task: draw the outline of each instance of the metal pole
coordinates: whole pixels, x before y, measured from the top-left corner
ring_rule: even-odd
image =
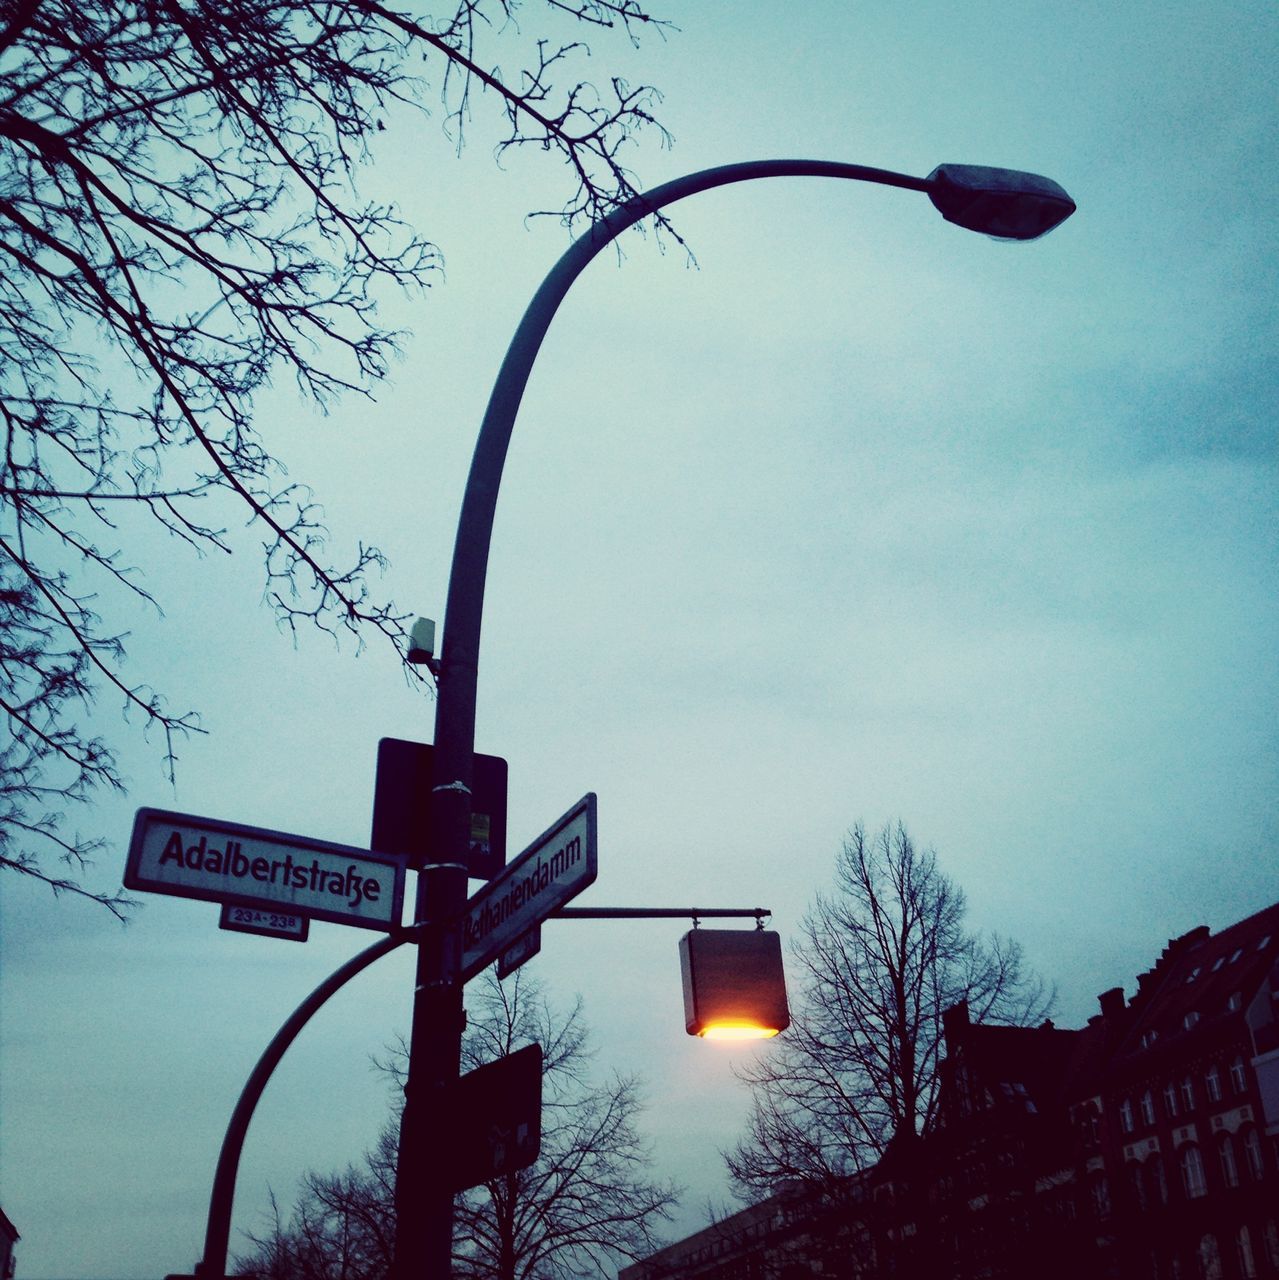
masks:
[[[222,1280],[225,1275],[236,1177],[243,1144],[252,1115],[270,1077],[286,1051],[303,1027],[321,1006],[348,981],[374,962],[408,940],[406,935],[392,933],[350,959],[316,987],[281,1027],[264,1052],[248,1078],[232,1114],[217,1162],[208,1215],[203,1258],[195,1267],[196,1280]]]
[[[770,910],[761,908],[747,909],[707,908],[669,908],[563,907],[551,913],[550,918],[583,920],[590,919],[658,919],[687,918],[695,920],[717,918],[754,918],[762,929],[764,918],[772,915]]]
[[[864,166],[825,161],[784,159],[742,163],[710,169],[682,177],[639,196],[600,219],[562,255],[532,299],[507,350],[482,421],[463,499],[453,554],[442,640],[434,747],[435,791],[432,802],[430,853],[419,877],[416,922],[421,928],[396,1190],[397,1222],[394,1280],[445,1280],[451,1274],[453,1195],[444,1161],[428,1159],[429,1142],[449,1104],[449,1095],[457,1080],[464,1018],[459,967],[458,921],[466,900],[478,658],[487,563],[497,496],[514,421],[537,352],[564,295],[592,259],[626,229],[676,201],[709,189],[762,178],[816,176],[869,182],[927,192],[929,180]]]

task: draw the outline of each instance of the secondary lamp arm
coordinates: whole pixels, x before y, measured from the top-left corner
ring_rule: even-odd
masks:
[[[550,913],[550,919],[661,919],[684,918],[694,920],[717,918],[754,918],[762,929],[764,920],[772,915],[771,910],[762,908],[744,909],[684,907],[678,908],[575,907],[562,907]]]

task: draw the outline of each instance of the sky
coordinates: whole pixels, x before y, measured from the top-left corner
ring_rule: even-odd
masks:
[[[942,161],[1016,167],[1052,176],[1074,196],[1079,213],[1043,241],[1011,247],[953,228],[915,193],[815,179],[760,182],[698,196],[671,211],[697,259],[633,234],[576,282],[539,356],[515,432],[493,538],[480,672],[477,748],[510,761],[510,848],[517,851],[590,790],[599,796],[599,876],[580,906],[765,906],[788,940],[852,826],[901,820],[967,894],[970,926],[1014,938],[1057,992],[1056,1024],[1081,1026],[1105,988],[1134,985],[1167,940],[1201,923],[1220,929],[1279,897],[1275,363],[1275,18],[1262,3],[723,3],[708,0],[671,14],[679,29],[597,60],[662,89],[671,148],[638,147],[630,159],[644,186],[719,163],[776,156],[831,157],[924,175]],[[150,1280],[198,1259],[217,1147],[244,1079],[279,1024],[320,980],[376,935],[317,922],[306,946],[219,931],[214,905],[153,895],[125,929],[99,908],[11,879],[0,890],[0,1205],[19,1229],[22,1280]],[[374,540],[391,558],[383,586],[406,610],[442,619],[449,554],[474,433],[502,353],[529,297],[567,242],[563,228],[525,213],[563,200],[563,179],[538,156],[495,163],[480,118],[460,159],[431,123],[389,130],[368,187],[394,198],[443,250],[445,273],[425,295],[386,313],[413,332],[378,399],[312,414],[283,384],[259,403],[262,434],[322,499],[338,546]],[[112,842],[93,882],[118,885],[135,808],[154,805],[357,845],[367,843],[378,738],[430,739],[433,703],[407,686],[389,649],[283,636],[265,611],[251,533],[238,556],[199,560],[159,543],[144,567],[166,616],[130,618],[130,672],[201,711],[208,734],[187,742],[170,788],[155,743],[126,740],[127,794],[98,804],[84,822]],[[768,1049],[705,1044],[683,1034],[676,921],[548,924],[532,970],[563,1005],[581,995],[599,1070],[640,1074],[655,1168],[687,1188],[672,1236],[692,1231],[732,1198],[718,1153],[738,1139],[749,1103],[733,1064]],[[304,1171],[342,1167],[373,1142],[391,1097],[371,1059],[408,1029],[412,961],[403,948],[354,981],[314,1019],[279,1067],[251,1126],[238,1181],[233,1249],[265,1225],[269,1191],[288,1204]]]

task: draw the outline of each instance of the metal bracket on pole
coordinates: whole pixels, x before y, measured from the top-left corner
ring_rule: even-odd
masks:
[[[763,929],[765,919],[772,916],[771,910],[763,908],[740,909],[687,907],[663,908],[564,907],[552,912],[549,918],[556,919],[646,919],[687,918],[693,920],[695,926],[701,918],[754,918],[758,928]]]

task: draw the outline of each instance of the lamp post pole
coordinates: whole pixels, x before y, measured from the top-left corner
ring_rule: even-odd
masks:
[[[394,1280],[446,1280],[451,1271],[453,1199],[450,1152],[441,1148],[440,1137],[458,1075],[465,1017],[462,1002],[459,920],[466,901],[478,659],[487,563],[497,496],[515,418],[537,352],[564,295],[591,260],[625,230],[678,200],[713,188],[771,177],[827,177],[875,183],[927,193],[946,219],[1000,238],[1033,239],[1069,216],[1075,206],[1063,189],[1050,180],[1014,171],[943,165],[925,179],[842,162],[782,159],[727,165],[686,175],[636,197],[596,221],[558,260],[532,299],[505,354],[482,421],[464,495],[453,554],[439,663],[429,850],[417,880],[418,959],[396,1189],[397,1221]]]

